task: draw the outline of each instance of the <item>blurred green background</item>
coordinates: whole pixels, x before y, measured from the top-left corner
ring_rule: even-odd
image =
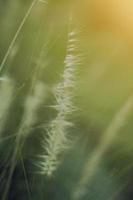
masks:
[[[42,135],[46,133],[45,129],[40,127],[47,126],[51,119],[57,114],[50,106],[56,103],[52,92],[54,87],[59,81],[64,68],[64,60],[66,52],[68,24],[69,14],[71,6],[71,2],[64,0],[49,0],[48,4],[40,2],[36,3],[16,41],[2,71],[1,75],[9,76],[15,81],[16,87],[14,100],[8,114],[8,119],[4,131],[3,138],[16,132],[22,117],[24,100],[27,96],[30,90],[30,86],[35,74],[37,80],[41,80],[46,86],[48,91],[47,98],[43,105],[38,112],[37,121],[26,142],[23,152],[23,158],[29,184],[30,192],[28,192],[23,167],[19,161],[13,175],[8,200],[67,200],[71,199],[72,195],[77,183],[80,179],[86,163],[101,140],[104,132],[111,122],[115,115],[124,104],[133,92],[133,58],[132,54],[133,50],[132,41],[121,35],[121,38],[113,29],[109,29],[101,23],[100,28],[93,24],[90,19],[89,10],[85,11],[82,2],[78,3],[74,8],[74,25],[79,28],[79,47],[82,54],[81,59],[81,63],[77,70],[77,85],[75,88],[74,103],[78,110],[70,117],[74,124],[69,134],[72,141],[72,147],[61,157],[62,163],[54,175],[50,179],[37,173],[35,164],[41,151],[41,145]],[[133,183],[133,160],[132,156],[133,148],[133,122],[133,114],[131,113],[117,136],[104,155],[96,173],[87,190],[84,200],[133,200],[133,195],[132,185]],[[31,2],[30,0],[0,0],[0,60],[2,60],[17,29]],[[0,193],[1,199],[6,182],[10,165],[9,159],[14,147],[14,136],[9,139],[1,141],[0,152],[0,173],[2,178],[0,180]],[[6,171],[3,177],[3,170]],[[99,18],[99,16],[94,17]]]

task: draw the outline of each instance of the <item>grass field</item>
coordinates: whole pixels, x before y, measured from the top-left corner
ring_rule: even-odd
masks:
[[[133,182],[133,132],[133,54],[133,3],[129,0],[107,0],[79,1],[53,0],[1,0],[0,3],[0,200],[133,200],[133,194],[132,186]]]

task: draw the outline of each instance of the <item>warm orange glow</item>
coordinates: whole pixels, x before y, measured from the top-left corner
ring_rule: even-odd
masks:
[[[111,31],[112,33],[122,37],[124,36],[125,38],[133,41],[133,0],[91,0],[93,1],[88,0],[84,0],[83,2],[82,0],[82,5],[81,7],[81,2],[79,2],[79,9],[78,9],[82,19],[82,23],[86,23],[85,24],[89,30],[93,30],[97,31],[101,30],[102,31]]]

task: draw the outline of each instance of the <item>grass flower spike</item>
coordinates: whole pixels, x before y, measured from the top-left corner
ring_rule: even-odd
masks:
[[[75,85],[76,80],[75,79],[76,77],[77,67],[79,63],[78,60],[78,55],[76,55],[77,46],[76,31],[70,31],[68,35],[68,40],[66,57],[64,62],[65,66],[61,82],[56,86],[55,91],[55,96],[57,104],[53,106],[56,110],[57,112],[57,116],[53,119],[48,128],[46,138],[44,138],[43,149],[44,147],[44,155],[41,155],[41,159],[40,163],[41,173],[46,175],[50,177],[57,168],[60,162],[59,157],[66,148],[68,148],[69,144],[68,139],[68,129],[72,124],[69,120],[69,118],[72,113],[74,109],[73,102],[72,104],[73,97],[73,93]]]
[[[40,106],[44,100],[46,92],[46,89],[44,85],[40,82],[38,82],[35,87],[34,89],[34,93],[29,95],[26,100],[24,106],[24,112],[21,123],[20,124],[17,135],[16,136],[15,145],[11,160],[10,168],[9,173],[9,177],[8,177],[5,189],[2,200],[4,200],[7,198],[9,190],[12,177],[16,166],[18,161],[22,159],[22,151],[25,144],[25,142],[27,138],[31,132],[31,130],[37,119],[36,118],[37,111]]]

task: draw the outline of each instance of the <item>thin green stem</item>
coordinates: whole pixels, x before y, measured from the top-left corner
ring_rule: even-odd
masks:
[[[10,44],[6,52],[2,61],[0,65],[0,73],[2,71],[4,67],[10,53],[19,35],[24,25],[32,10],[34,6],[38,0],[33,0],[24,17],[22,20],[22,21],[19,26]]]

